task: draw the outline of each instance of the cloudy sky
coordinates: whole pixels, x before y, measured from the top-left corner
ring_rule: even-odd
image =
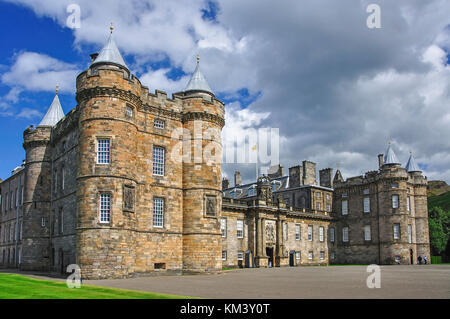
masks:
[[[37,0],[0,1],[0,130],[1,136],[0,177],[4,179],[23,160],[22,131],[30,124],[38,124],[52,101],[56,82],[61,86],[60,98],[66,113],[75,106],[75,76],[89,66],[89,54],[100,50],[108,36],[110,22],[114,21],[116,42],[130,68],[150,90],[161,89],[171,93],[183,90],[195,65],[195,55],[200,53],[202,70],[217,97],[226,103],[227,123],[223,132],[225,148],[234,134],[245,134],[246,129],[279,128],[279,161],[286,169],[306,159],[317,162],[318,168],[339,166],[345,178],[377,168],[377,154],[384,152],[390,139],[400,161],[405,164],[411,151],[429,179],[450,180],[450,2],[446,0],[365,1],[355,0],[270,1],[266,0],[187,1]],[[224,164],[224,174],[231,177],[235,169],[241,169],[245,182],[255,178],[255,165]],[[381,10],[381,28],[367,28],[369,14],[366,10],[370,3],[377,3]],[[80,28],[68,28],[68,5],[78,3],[81,12]]]

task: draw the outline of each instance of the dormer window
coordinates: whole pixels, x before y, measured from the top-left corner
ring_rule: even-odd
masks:
[[[247,196],[255,196],[255,186],[253,185],[248,188],[248,192]]]
[[[231,191],[230,190],[229,196],[232,198],[236,198],[236,194],[235,190]]]
[[[273,181],[272,184],[272,191],[275,192],[280,185],[281,187],[281,182],[279,181]]]

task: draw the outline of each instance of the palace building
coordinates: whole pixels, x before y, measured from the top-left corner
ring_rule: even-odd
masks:
[[[170,99],[164,91],[150,92],[128,68],[114,41],[112,31],[100,54],[92,54],[90,67],[76,77],[76,107],[64,115],[57,93],[40,125],[25,129],[22,138],[27,159],[5,180],[0,182],[0,267],[63,273],[69,264],[78,264],[81,268],[82,277],[87,279],[120,278],[151,273],[196,273],[221,271],[223,267],[261,267],[311,265],[337,263],[414,263],[418,255],[429,255],[426,182],[411,156],[407,168],[401,168],[390,146],[378,171],[344,180],[338,170],[334,178],[331,167],[319,171],[320,183],[316,182],[316,164],[308,161],[290,168],[286,176],[281,165],[272,167],[267,175],[260,176],[254,183],[242,184],[240,173],[236,173],[233,188],[222,176],[222,156],[221,133],[224,123],[225,105],[217,99],[201,72],[198,58],[196,68],[184,91],[176,93]]]

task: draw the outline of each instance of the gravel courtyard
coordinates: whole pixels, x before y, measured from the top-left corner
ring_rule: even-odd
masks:
[[[365,283],[370,273],[366,272],[367,266],[294,267],[243,269],[227,271],[221,274],[215,275],[154,276],[128,279],[106,280],[87,280],[82,283],[95,285],[154,292],[208,298],[222,298],[226,299],[243,298],[340,298],[450,298],[450,265],[416,265],[412,266],[381,266],[381,287],[369,289]]]

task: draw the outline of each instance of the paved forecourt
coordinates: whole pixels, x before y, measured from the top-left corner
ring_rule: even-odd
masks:
[[[381,266],[381,288],[368,288],[366,282],[369,275],[366,266],[295,267],[243,269],[227,271],[217,275],[154,276],[127,279],[105,280],[85,280],[83,284],[88,284],[120,288],[207,298],[307,298],[446,298],[450,298],[450,265],[425,265],[405,266],[397,265],[395,266]]]

